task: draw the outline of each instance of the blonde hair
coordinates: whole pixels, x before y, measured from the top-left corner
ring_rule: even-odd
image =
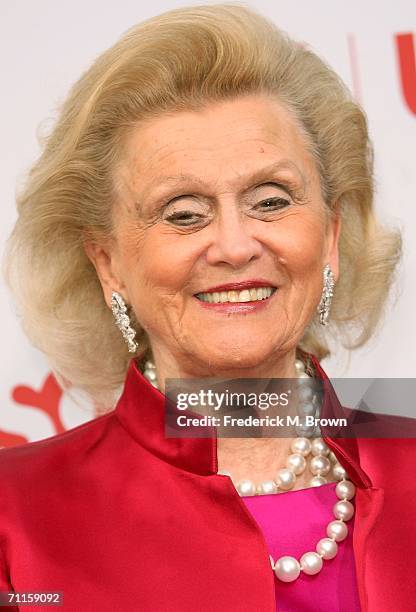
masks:
[[[115,172],[126,136],[141,120],[168,111],[196,109],[209,102],[247,94],[266,93],[275,95],[293,112],[310,138],[321,179],[322,190],[329,212],[338,202],[342,218],[340,245],[340,277],[335,290],[329,326],[324,330],[315,317],[306,330],[299,347],[314,354],[320,359],[329,354],[328,338],[335,334],[348,349],[360,346],[371,337],[382,314],[401,248],[400,232],[383,229],[375,218],[373,207],[373,163],[365,115],[334,71],[305,46],[293,40],[266,19],[247,7],[233,4],[214,4],[172,10],[134,26],[112,47],[101,55],[72,88],[37,163],[33,166],[17,202],[19,216],[6,251],[5,274],[21,312],[24,329],[33,344],[43,351],[62,386],[84,389],[104,411],[112,407],[115,392],[122,385],[131,357],[104,299],[94,267],[86,255],[82,244],[88,234],[98,240],[112,235],[112,206],[116,198]],[[149,345],[144,332],[139,331],[140,349],[136,356],[143,356]]]

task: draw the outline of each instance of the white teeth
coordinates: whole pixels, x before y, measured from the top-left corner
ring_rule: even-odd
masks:
[[[271,287],[262,287],[260,288],[255,288],[245,289],[241,291],[231,290],[233,291],[211,292],[200,293],[196,295],[200,300],[211,303],[238,302],[246,302],[263,300],[271,296],[275,289]]]
[[[249,290],[243,290],[242,292],[241,290],[239,297],[239,301],[244,302],[250,301],[250,294]]]

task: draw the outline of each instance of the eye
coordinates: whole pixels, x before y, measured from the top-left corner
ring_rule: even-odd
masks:
[[[263,210],[269,210],[274,211],[286,207],[290,205],[290,201],[284,198],[280,197],[272,197],[266,199],[262,201],[257,204],[256,208],[263,208]]]
[[[165,217],[165,220],[176,225],[183,226],[188,226],[198,224],[205,216],[188,210],[183,211],[179,211]]]
[[[177,227],[193,227],[198,228],[203,226],[210,220],[211,214],[211,209],[207,202],[197,196],[186,194],[181,195],[169,200],[162,208],[162,220]]]

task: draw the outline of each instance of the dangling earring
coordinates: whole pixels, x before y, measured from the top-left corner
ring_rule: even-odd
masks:
[[[322,296],[319,304],[317,310],[319,314],[319,318],[320,322],[323,326],[327,326],[331,303],[333,295],[333,291],[335,284],[334,275],[331,269],[329,264],[326,264],[323,270],[323,285]]]
[[[136,332],[130,325],[130,318],[127,312],[127,305],[122,296],[118,292],[114,291],[112,292],[111,303],[112,311],[115,319],[115,323],[122,333],[123,336],[128,345],[128,350],[132,353],[136,352],[139,347],[138,343],[134,339]]]

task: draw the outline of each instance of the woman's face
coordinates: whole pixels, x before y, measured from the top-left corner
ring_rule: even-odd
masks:
[[[127,142],[125,159],[118,180],[120,196],[114,208],[115,241],[93,255],[109,306],[112,290],[118,290],[133,308],[137,318],[148,334],[155,358],[181,363],[184,371],[221,372],[250,368],[294,350],[315,312],[321,296],[323,267],[328,262],[336,276],[338,272],[337,250],[338,224],[326,218],[317,169],[296,122],[278,101],[264,94],[210,104],[199,112],[178,112],[151,119],[137,127]],[[256,292],[255,286],[266,290]]]

